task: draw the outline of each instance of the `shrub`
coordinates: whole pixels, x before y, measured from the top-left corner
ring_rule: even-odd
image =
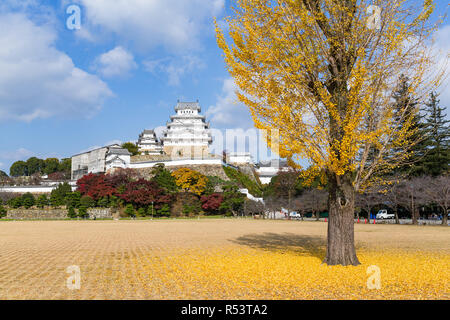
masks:
[[[82,196],[80,200],[80,206],[88,208],[94,207],[95,205],[95,200],[89,196]]]
[[[217,193],[213,193],[213,194],[206,196],[202,196],[201,199],[202,205],[202,209],[211,214],[217,213],[218,209],[219,211],[220,206],[224,200],[223,196],[222,195]]]
[[[88,217],[87,208],[88,207],[86,207],[82,205],[82,207],[81,205],[78,211],[78,215],[79,217],[84,219],[84,218]]]
[[[168,217],[170,216],[170,208],[168,204],[164,204],[157,212],[157,213],[159,216]]]
[[[20,196],[14,198],[9,200],[8,203],[9,206],[15,209],[20,208],[22,205],[22,197]]]
[[[200,202],[196,202],[192,204],[187,204],[183,205],[183,211],[182,211],[184,215],[189,216],[192,214],[195,215],[201,214],[202,212],[201,206]]]
[[[77,214],[74,208],[75,207],[69,207],[68,212],[68,217],[72,219],[76,218],[77,216]]]
[[[124,211],[128,216],[132,216],[135,215],[135,210],[132,204],[127,204],[125,208],[125,211]]]
[[[146,215],[146,211],[145,208],[142,207],[138,209],[137,214],[139,216],[144,217]]]
[[[66,194],[65,198],[65,202],[68,207],[78,208],[81,204],[80,203],[81,197],[81,193],[77,191],[75,192],[71,192]]]
[[[58,207],[64,205],[64,204],[67,194],[72,192],[72,189],[70,185],[66,182],[62,184],[60,184],[53,190],[52,191],[50,197],[50,202],[53,207]]]
[[[34,196],[30,193],[25,193],[22,197],[22,206],[23,206],[27,209],[31,208],[35,204],[35,200]]]
[[[43,208],[49,204],[49,202],[48,198],[46,194],[43,194],[39,196],[36,202],[37,207],[42,209]]]
[[[7,209],[5,208],[1,205],[0,206],[0,218],[6,217],[7,213]]]
[[[109,203],[109,201],[108,197],[102,197],[102,198],[98,200],[97,204],[99,207],[103,207],[104,208],[108,207]]]

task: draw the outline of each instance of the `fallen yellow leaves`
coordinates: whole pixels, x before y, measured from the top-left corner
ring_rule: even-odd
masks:
[[[146,296],[164,299],[449,299],[449,277],[450,255],[443,253],[392,251],[359,251],[358,255],[362,263],[359,267],[327,266],[321,263],[320,252],[305,254],[293,252],[271,251],[230,246],[230,247],[206,251],[193,249],[174,252],[164,257],[141,257],[141,270],[135,279],[122,272],[112,272],[109,276],[118,284],[125,282],[137,282],[145,286]],[[377,265],[381,271],[381,290],[368,289],[366,284],[368,277],[366,270],[369,265]],[[130,268],[137,263],[134,257],[124,262]]]

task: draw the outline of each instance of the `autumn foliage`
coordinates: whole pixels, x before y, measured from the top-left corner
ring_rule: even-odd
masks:
[[[224,198],[221,194],[215,193],[206,196],[202,196],[200,200],[201,200],[202,204],[202,209],[208,212],[212,212],[213,213],[218,212],[220,206],[224,200]]]
[[[188,168],[182,168],[177,170],[172,173],[176,180],[176,184],[183,190],[191,192],[195,194],[200,195],[205,191],[207,185],[208,179],[207,177],[196,171]]]

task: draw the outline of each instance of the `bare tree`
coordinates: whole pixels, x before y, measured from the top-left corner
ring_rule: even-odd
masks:
[[[427,198],[431,202],[437,204],[441,208],[443,212],[442,225],[448,225],[448,213],[450,202],[450,176],[440,176],[435,178],[429,177],[423,178],[423,193]]]
[[[298,181],[299,173],[295,168],[290,168],[286,171],[280,170],[277,174],[274,185],[275,189],[275,194],[280,197],[287,199],[287,203],[286,207],[288,208],[289,212],[292,211],[292,200],[295,193],[296,188]]]
[[[426,204],[427,200],[424,191],[424,187],[426,182],[425,178],[421,177],[415,178],[403,181],[399,186],[397,200],[399,204],[408,209],[411,214],[412,218],[412,224],[416,225],[418,224],[419,212],[418,210],[420,206]]]
[[[302,198],[303,203],[304,201],[305,210],[312,212],[313,215],[318,221],[320,217],[319,213],[327,208],[327,204],[328,194],[326,190],[314,188],[303,193]]]
[[[381,187],[380,192],[383,195],[381,196],[388,200],[383,203],[393,210],[396,224],[399,224],[398,208],[399,204],[399,195],[401,190],[400,185],[400,180],[393,179],[392,181],[391,181],[382,188]]]
[[[281,210],[282,206],[283,206],[282,199],[277,197],[269,197],[265,202],[266,211],[264,213],[264,217],[267,218],[274,218],[275,214],[275,212]]]
[[[375,205],[379,204],[381,200],[377,189],[373,188],[369,188],[371,189],[367,189],[362,193],[358,193],[356,199],[356,203],[358,207],[364,208],[367,213],[368,217],[368,221],[370,224],[371,219],[370,217],[372,209]]]
[[[263,214],[265,208],[263,203],[259,201],[255,201],[250,199],[246,199],[244,202],[244,214],[246,215],[250,215],[254,216],[256,214]]]

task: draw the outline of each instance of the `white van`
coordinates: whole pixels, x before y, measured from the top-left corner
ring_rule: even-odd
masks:
[[[386,219],[394,219],[395,217],[395,215],[393,214],[389,214],[386,209],[382,209],[381,211],[380,209],[376,216],[376,219],[381,219],[379,220]]]

